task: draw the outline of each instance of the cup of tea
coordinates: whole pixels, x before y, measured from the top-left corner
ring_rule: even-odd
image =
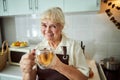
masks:
[[[42,69],[45,69],[49,64],[50,66],[50,64],[52,61],[54,54],[53,56],[53,52],[54,51],[45,49],[41,50],[38,50],[37,48],[36,53],[36,62],[38,66]]]

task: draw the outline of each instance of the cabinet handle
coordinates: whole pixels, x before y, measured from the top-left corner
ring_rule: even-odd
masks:
[[[32,7],[32,0],[29,0],[29,8],[31,11]]]
[[[7,11],[7,7],[6,0],[3,0],[3,7],[5,13]]]
[[[35,0],[35,9],[38,9],[38,0]]]
[[[96,0],[96,7],[99,7],[100,1],[101,0]]]

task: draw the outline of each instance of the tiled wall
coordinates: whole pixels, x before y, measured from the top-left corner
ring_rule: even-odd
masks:
[[[113,56],[117,58],[118,59],[120,59],[120,30],[118,30],[115,26],[108,18],[108,17],[105,13],[101,14],[94,13],[84,14],[86,13],[82,13],[80,14],[72,14],[72,15],[70,14],[66,15],[66,22],[67,20],[66,27],[66,34],[70,35],[68,36],[70,37],[80,41],[82,40],[84,43],[86,47],[85,46],[86,50],[86,55],[88,58],[92,58],[99,62],[99,60],[100,60],[104,58]]]
[[[68,36],[74,39],[79,41],[83,41],[85,45],[85,50],[87,58],[94,59],[98,62],[102,59],[107,57],[114,56],[118,59],[120,58],[120,30],[117,29],[113,23],[109,20],[107,15],[105,13],[101,14],[99,14],[96,12],[85,12],[81,13],[73,13],[65,14],[66,18],[66,24],[64,29],[64,33]],[[34,20],[31,16],[16,16],[10,23],[15,22],[16,34],[16,39],[14,40],[25,40],[32,39],[39,40],[38,38],[42,39],[42,37],[40,33],[40,22],[39,18],[35,18]],[[9,19],[5,19],[4,22],[7,23],[5,22]],[[9,25],[5,26],[8,27],[8,26]],[[11,39],[10,41],[12,41]],[[10,28],[10,25],[9,26]]]

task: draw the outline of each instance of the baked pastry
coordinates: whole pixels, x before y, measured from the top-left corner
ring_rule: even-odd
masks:
[[[38,62],[43,65],[46,66],[48,66],[51,62],[53,58],[54,54],[53,56],[53,52],[49,52],[47,53],[45,52],[37,56],[38,58]]]
[[[89,66],[90,71],[89,72],[89,78],[92,78],[94,75],[94,73],[90,67]]]

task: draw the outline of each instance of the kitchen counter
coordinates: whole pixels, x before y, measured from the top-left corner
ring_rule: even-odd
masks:
[[[20,69],[20,67],[18,66],[11,65],[7,64],[5,68],[5,69],[0,72],[0,80],[22,80],[22,76],[21,78],[22,75]]]
[[[11,65],[7,64],[6,68],[2,71],[0,73],[0,80],[22,80],[22,75],[20,69],[20,67],[18,66]],[[90,77],[89,80],[100,80],[99,74],[94,60],[87,60],[89,67],[91,67],[92,71],[93,69],[94,75],[91,79]]]
[[[88,79],[90,80],[101,80],[99,74],[96,64],[95,60],[87,60],[88,65],[92,70],[94,74],[95,75],[91,78]]]

